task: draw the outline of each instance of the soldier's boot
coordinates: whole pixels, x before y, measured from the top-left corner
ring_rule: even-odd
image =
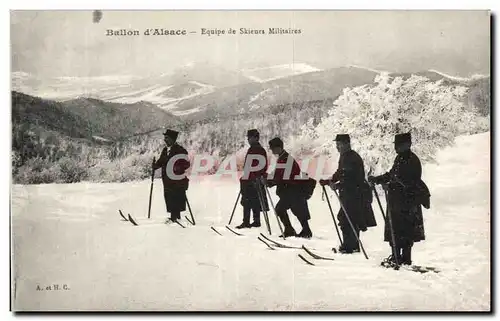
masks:
[[[401,248],[400,247],[396,247],[396,251],[395,253],[393,249],[391,252],[393,252],[385,259],[381,262],[381,265],[387,267],[395,268],[396,266],[396,259],[399,266],[400,265],[402,264]]]
[[[250,222],[250,209],[251,208],[243,206],[243,223],[238,226],[236,226],[237,229],[248,228],[250,228],[251,227]]]
[[[411,256],[411,252],[412,248],[411,246],[407,246],[402,249],[402,260],[401,264],[407,265],[411,265],[412,263]]]
[[[306,238],[308,239],[312,237],[312,232],[310,229],[308,222],[309,221],[305,219],[301,219],[300,222],[302,226],[302,230],[297,236],[302,238]]]
[[[173,222],[175,222],[180,219],[180,212],[171,212],[170,216],[170,220]]]
[[[252,210],[253,214],[253,223],[251,223],[251,227],[259,227],[261,226],[260,219],[260,211]]]
[[[398,246],[396,248],[396,253],[393,253],[392,257],[391,255],[391,262],[394,264],[396,264],[396,260],[397,258],[397,262],[400,266],[402,263],[402,248]]]
[[[403,248],[399,246],[397,247],[396,248],[396,253],[398,262],[401,266],[402,263],[402,258],[403,260],[402,253]]]
[[[282,235],[279,237],[291,237],[296,236],[296,232],[291,224],[287,213],[286,212],[284,213],[279,213],[278,215],[284,226],[284,230]]]
[[[339,248],[339,252],[343,254],[351,254],[355,251],[356,245],[356,240],[350,227],[344,226],[345,227],[341,228],[343,236],[343,242]]]
[[[353,252],[360,252],[360,243],[358,241],[360,234],[359,230],[355,233],[357,233],[356,245],[353,250]]]

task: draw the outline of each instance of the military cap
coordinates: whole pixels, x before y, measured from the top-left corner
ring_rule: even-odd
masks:
[[[269,141],[269,146],[270,148],[277,147],[283,148],[284,145],[282,140],[279,137],[275,137]]]
[[[251,129],[247,131],[247,137],[255,136],[259,137],[260,134],[259,133],[257,129]]]
[[[348,143],[350,143],[350,136],[347,134],[337,134],[335,138],[335,141],[343,142]]]
[[[411,133],[405,133],[401,134],[396,134],[394,138],[394,143],[403,143],[407,142],[411,143]]]
[[[177,139],[179,132],[169,129],[167,129],[166,132],[163,133],[163,135],[169,137],[173,140],[175,141]]]

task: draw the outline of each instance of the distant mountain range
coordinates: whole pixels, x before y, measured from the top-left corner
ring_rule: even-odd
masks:
[[[45,136],[49,133],[79,139],[96,142],[103,142],[116,140],[139,133],[145,132],[167,126],[174,126],[179,124],[180,120],[175,116],[161,109],[150,103],[144,102],[132,104],[124,104],[107,102],[91,98],[79,98],[62,102],[39,98],[14,91],[12,95],[12,128],[27,128],[40,136]]]
[[[64,77],[45,79],[40,79],[35,76],[20,72],[12,72],[12,89],[27,94],[58,101],[71,108],[78,116],[82,116],[81,110],[92,110],[89,105],[104,109],[108,107],[114,110],[122,106],[129,106],[143,107],[146,114],[155,106],[161,108],[170,117],[178,116],[183,119],[198,120],[209,117],[231,115],[256,110],[262,110],[271,106],[312,101],[336,99],[345,88],[373,83],[376,75],[382,71],[354,65],[323,70],[303,63],[298,63],[232,71],[206,63],[199,64],[189,63],[170,72],[146,77],[123,76],[78,78]],[[412,73],[392,73],[391,75],[407,78],[414,74],[424,76],[434,81],[443,80],[450,84],[461,84],[475,89],[470,91],[477,95],[484,95],[484,90],[489,92],[490,80],[489,76],[474,76],[470,78],[453,77],[434,70]],[[91,113],[83,116],[96,116]],[[140,113],[135,113],[138,118]]]

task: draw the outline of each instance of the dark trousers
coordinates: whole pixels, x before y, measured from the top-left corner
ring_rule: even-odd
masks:
[[[250,212],[254,213],[253,214],[253,219],[254,223],[259,223],[260,225],[260,208],[256,206],[254,207],[247,206],[243,206],[243,223],[246,224],[250,224]]]
[[[411,253],[412,249],[412,246],[406,245],[403,247],[399,246],[395,248],[396,252],[392,254],[398,255],[397,256],[399,264],[412,264],[412,257]],[[394,249],[392,249],[392,252],[394,252]]]
[[[309,212],[307,201],[305,198],[299,197],[293,200],[289,197],[282,197],[278,202],[276,206],[276,211],[277,215],[280,219],[286,229],[293,229],[287,212],[288,208],[297,218],[303,227],[307,226],[307,222],[310,217]]]
[[[180,220],[181,216],[180,217],[180,212],[171,212],[170,215],[170,219],[173,220]]]
[[[358,241],[360,233],[360,229],[356,221],[353,221],[353,217],[349,217],[354,228],[352,228],[348,218],[341,207],[337,216],[339,223],[343,236],[343,242],[342,247],[349,251],[359,250],[359,245]],[[350,214],[357,214],[353,211],[351,211]]]
[[[354,226],[356,235],[353,230],[349,224],[345,225],[341,225],[340,227],[342,232],[343,238],[343,248],[349,251],[359,250],[359,245],[358,241],[360,233],[359,229],[356,225]]]
[[[180,213],[186,210],[186,189],[174,188],[172,189],[164,189],[164,196],[166,208],[167,212],[170,213],[170,218],[173,220],[177,220],[181,218]]]

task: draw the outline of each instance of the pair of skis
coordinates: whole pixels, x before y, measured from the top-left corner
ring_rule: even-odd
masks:
[[[226,225],[225,228],[229,231],[238,236],[244,236],[244,235],[233,230],[230,226]],[[212,226],[211,225],[211,230],[212,230],[217,234],[221,236],[223,236],[219,231]]]
[[[241,234],[233,230],[233,229],[226,225],[225,227],[230,231],[236,235],[241,236],[243,236],[243,234]],[[217,234],[221,236],[223,236],[223,234],[222,234],[216,229],[212,226],[211,225],[211,230],[212,230]]]
[[[321,260],[334,261],[334,258],[326,257],[317,254],[313,252],[304,245],[300,247],[296,246],[292,246],[281,243],[274,240],[261,233],[258,239],[258,240],[265,244],[268,248],[274,250],[277,248],[296,249],[300,249],[304,251],[312,258],[316,260]],[[316,266],[310,260],[305,258],[300,252],[297,256],[309,265]]]
[[[300,247],[291,246],[280,243],[273,240],[268,237],[262,233],[261,232],[257,238],[271,249],[274,250],[274,247],[285,248],[296,249],[300,249]],[[245,236],[245,235],[235,231],[230,227],[226,225],[225,228],[234,234],[238,236]],[[218,234],[222,236],[222,234],[217,231],[214,227],[210,228]],[[269,241],[271,245],[268,243]]]
[[[263,214],[265,223],[268,231],[271,236],[271,230],[269,218],[268,211],[264,209],[266,208],[265,204],[265,200],[268,199],[270,204],[272,208],[277,221],[278,226],[282,236],[284,233],[283,228],[278,217],[271,195],[266,185],[265,179],[261,176],[256,182],[256,186],[257,194],[261,207]],[[240,190],[237,197],[235,202],[233,208],[228,224],[226,228],[231,224],[238,202],[241,196],[241,190]],[[264,195],[260,187],[263,187],[266,193]]]
[[[381,266],[389,269],[400,270],[404,270],[422,273],[432,272],[436,273],[440,273],[442,271],[441,270],[435,267],[426,266],[414,265],[398,265],[396,269],[395,266],[397,265],[386,264],[382,263]]]
[[[315,253],[303,245],[299,247],[287,245],[273,240],[265,235],[261,233],[258,239],[268,247],[269,249],[274,250],[277,248],[296,249],[301,249],[305,251],[312,259],[317,260],[321,260],[334,261],[334,258],[322,256]],[[405,270],[422,273],[432,272],[436,273],[440,273],[440,270],[438,268],[425,266],[412,265],[410,266],[402,266],[402,270]],[[307,264],[313,266],[317,265],[311,260],[307,258],[299,252],[298,257]]]
[[[120,215],[121,216],[123,221],[127,221],[131,223],[135,226],[138,226],[138,224],[129,213],[127,218],[126,216],[125,216],[120,209],[118,211]]]
[[[139,226],[138,221],[133,218],[131,214],[128,214],[127,217],[125,216],[121,210],[119,210],[119,213],[122,218],[123,221],[127,221],[131,223],[131,224],[135,226]],[[187,228],[182,223],[177,220],[176,221],[172,221],[177,224],[183,228]],[[186,215],[186,220],[192,225],[196,225],[190,220]],[[150,224],[145,224],[148,225],[152,225]]]

